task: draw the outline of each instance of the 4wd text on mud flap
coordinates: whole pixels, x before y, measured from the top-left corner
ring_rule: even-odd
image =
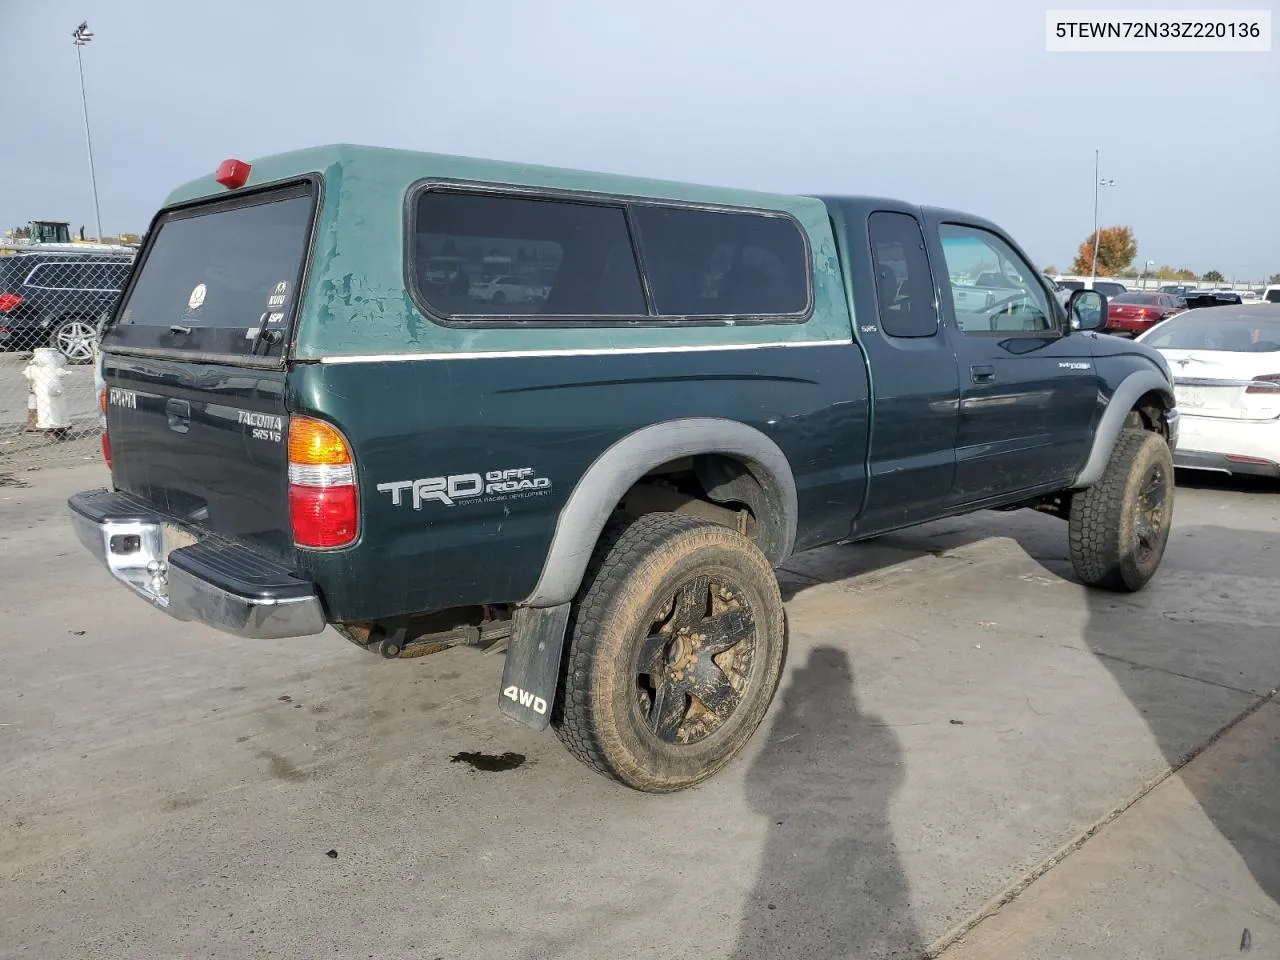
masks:
[[[375,488],[380,492],[391,493],[392,506],[402,506],[404,490],[411,491],[413,509],[420,510],[424,502],[430,500],[437,501],[447,506],[453,506],[460,502],[473,502],[477,497],[489,501],[506,499],[510,496],[524,493],[543,494],[551,490],[551,478],[533,476],[535,469],[526,467],[491,471],[484,474],[474,473],[443,476],[379,484]]]
[[[538,715],[545,715],[548,707],[546,700],[511,684],[503,690],[503,696],[516,702],[525,707],[531,707]]]

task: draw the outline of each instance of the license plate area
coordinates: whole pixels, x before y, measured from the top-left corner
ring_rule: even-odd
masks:
[[[111,573],[119,580],[157,606],[167,607],[169,602],[168,579],[168,556],[174,550],[194,544],[199,538],[186,529],[173,524],[137,521],[108,521],[101,526],[107,564]]]
[[[1238,406],[1243,391],[1237,386],[1188,385],[1175,384],[1175,398],[1180,409],[1192,414],[1213,416],[1236,417],[1243,416],[1244,412]]]

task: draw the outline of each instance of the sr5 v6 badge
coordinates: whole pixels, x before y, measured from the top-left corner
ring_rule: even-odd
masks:
[[[413,509],[420,510],[425,501],[436,501],[450,507],[463,503],[476,502],[490,502],[548,494],[551,489],[551,479],[535,476],[533,467],[489,471],[483,474],[473,473],[434,477],[378,484],[376,489],[380,492],[390,493],[393,506],[400,506],[405,503],[404,493],[409,490]]]

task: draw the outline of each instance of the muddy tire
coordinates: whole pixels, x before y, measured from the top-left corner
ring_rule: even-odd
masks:
[[[731,529],[690,517],[662,513],[647,515],[601,539],[570,617],[567,654],[552,726],[573,755],[604,775],[640,791],[662,793],[685,789],[711,777],[734,757],[759,726],[777,689],[786,647],[785,615],[778,584],[769,562],[751,541]]]
[[[1171,450],[1160,434],[1128,428],[1122,431],[1100,482],[1073,495],[1069,523],[1069,538],[1072,562],[1076,575],[1085,585],[1117,592],[1137,592],[1149,582],[1160,565],[1168,540],[1174,509],[1174,469]]]

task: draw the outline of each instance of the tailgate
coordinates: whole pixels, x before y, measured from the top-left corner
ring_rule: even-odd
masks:
[[[288,519],[287,416],[283,402],[283,372],[243,370],[200,363],[105,355],[103,369],[108,394],[107,423],[114,486],[191,525],[229,537],[254,541],[283,556],[293,548]]]
[[[286,353],[308,254],[315,209],[315,184],[305,182],[165,211],[155,220],[117,314],[103,335],[103,373],[107,394],[107,428],[114,486],[201,530],[254,542],[282,555],[293,550],[288,507]]]

